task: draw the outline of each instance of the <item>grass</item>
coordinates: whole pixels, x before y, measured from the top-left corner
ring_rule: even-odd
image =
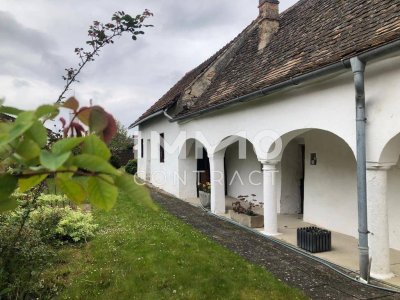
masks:
[[[101,229],[96,238],[83,247],[78,248],[70,247],[60,250],[60,260],[48,274],[48,278],[55,278],[64,284],[65,288],[58,297],[62,299],[228,299],[306,299],[302,293],[283,284],[262,268],[251,264],[235,254],[217,244],[160,208],[155,208],[145,204],[139,199],[151,200],[146,188],[136,186],[137,202],[131,203],[122,195],[111,212],[94,211],[95,219]]]

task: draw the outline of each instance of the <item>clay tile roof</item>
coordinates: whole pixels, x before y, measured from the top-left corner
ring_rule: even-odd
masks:
[[[216,75],[207,89],[188,110],[177,112],[176,116],[183,116],[236,98],[314,70],[340,61],[365,51],[388,43],[400,38],[400,6],[398,1],[388,0],[302,0],[280,15],[280,28],[263,51],[258,51],[259,33],[259,26],[249,26],[241,34],[246,40],[237,51],[228,65]],[[217,59],[223,49],[184,77],[165,95],[142,116],[139,120],[174,103],[184,91],[187,86],[211,64]]]

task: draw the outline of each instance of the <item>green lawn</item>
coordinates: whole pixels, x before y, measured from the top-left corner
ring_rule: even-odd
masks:
[[[47,275],[49,279],[55,278],[66,286],[60,297],[62,299],[239,299],[306,299],[302,293],[284,285],[263,269],[253,265],[219,245],[180,221],[160,208],[155,209],[141,203],[140,198],[149,201],[150,197],[145,188],[137,186],[136,190],[138,201],[133,204],[121,196],[112,212],[94,212],[95,218],[101,229],[96,238],[82,248],[71,247],[61,250],[59,261]]]

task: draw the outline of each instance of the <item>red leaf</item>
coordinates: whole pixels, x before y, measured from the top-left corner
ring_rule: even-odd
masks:
[[[104,129],[103,134],[103,138],[106,143],[109,143],[114,136],[117,132],[117,125],[115,120],[113,116],[112,115],[107,113],[108,123],[107,127]]]
[[[77,114],[78,119],[84,124],[89,126],[90,121],[91,107],[84,107],[80,108]]]
[[[69,99],[65,101],[62,105],[62,107],[72,109],[73,111],[77,111],[79,107],[79,103],[77,99],[74,97],[70,97]]]
[[[85,130],[82,125],[76,122],[73,122],[71,125],[72,130],[75,130],[76,134],[77,137],[81,137],[85,131]]]
[[[68,131],[69,129],[68,128],[64,128],[63,131],[63,136],[64,138],[68,137]]]
[[[66,125],[66,121],[64,117],[61,117],[60,120],[61,124],[62,122],[62,126],[64,129]]]
[[[108,124],[108,119],[107,114],[102,107],[98,106],[93,106],[91,109],[89,120],[89,125],[90,131],[95,133],[100,134],[104,131]]]

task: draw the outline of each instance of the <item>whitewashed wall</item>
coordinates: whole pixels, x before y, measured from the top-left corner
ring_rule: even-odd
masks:
[[[368,64],[366,71],[366,91],[367,113],[367,161],[378,162],[383,149],[390,139],[400,133],[400,68],[400,57],[393,57],[382,61]],[[398,156],[397,154],[394,161],[390,161],[390,163],[396,163]],[[400,148],[398,153],[400,155]]]
[[[255,194],[258,201],[262,201],[263,197],[263,187],[262,185],[263,179],[261,171],[261,164],[258,160],[251,143],[247,142],[246,145],[247,159],[239,159],[238,143],[237,143],[227,148],[225,155],[226,167],[226,177],[228,186],[227,191],[229,196],[236,198],[240,195],[248,195]]]
[[[148,145],[147,140],[151,140],[152,149],[151,150],[151,161],[150,163],[151,183],[156,186],[163,189],[168,192],[177,196],[179,195],[179,185],[180,181],[178,177],[179,175],[179,149],[171,153],[165,150],[165,162],[160,164],[159,153],[159,145],[160,141],[159,134],[164,133],[165,142],[172,144],[175,138],[179,133],[179,126],[175,123],[170,123],[165,117],[158,117],[140,126],[139,144],[138,175],[140,178],[145,179],[147,164],[147,155],[148,151],[147,147]],[[141,158],[140,139],[144,139],[144,159]],[[154,136],[154,132],[159,133]],[[152,131],[153,133],[153,139],[152,136]]]
[[[305,205],[304,220],[311,223],[342,233],[356,237],[358,237],[357,224],[357,191],[356,162],[353,154],[348,146],[338,138],[330,134],[318,131],[314,131],[304,134],[306,150],[305,154],[306,158],[305,171]],[[309,159],[311,153],[317,153],[317,165],[311,165]]]

